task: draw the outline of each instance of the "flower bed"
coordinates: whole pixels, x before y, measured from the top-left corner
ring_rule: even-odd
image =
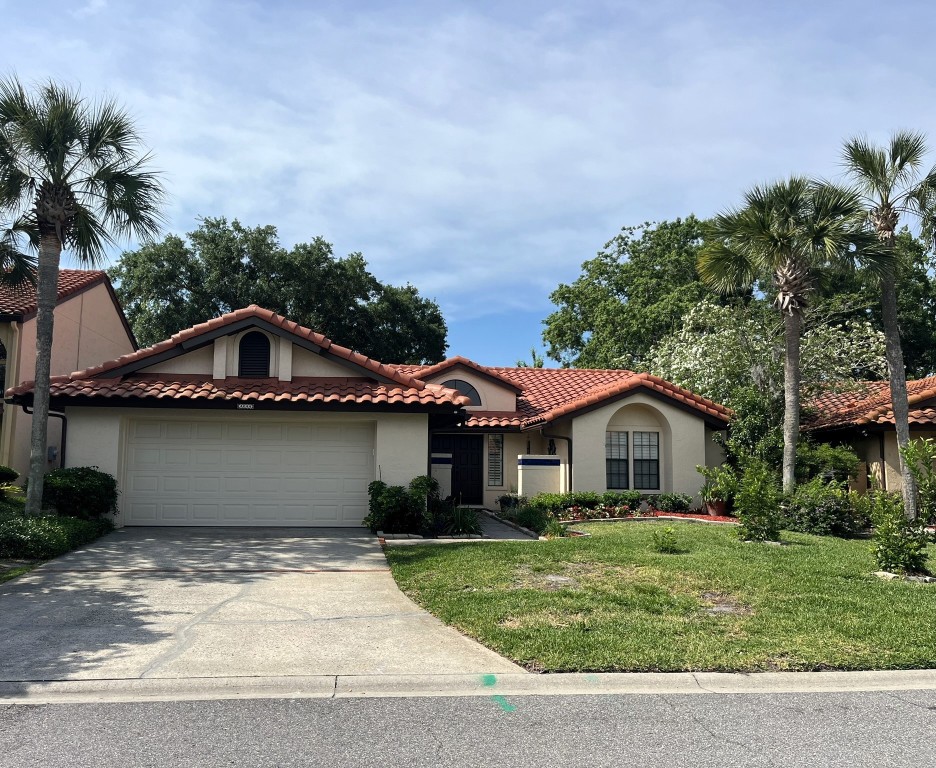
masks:
[[[700,521],[738,523],[737,517],[711,515],[700,512],[672,512],[650,508],[642,512],[638,509],[626,505],[618,506],[603,505],[592,509],[580,506],[572,506],[555,514],[557,518],[564,522],[595,520],[617,520],[631,518],[660,517],[671,517],[702,520]]]

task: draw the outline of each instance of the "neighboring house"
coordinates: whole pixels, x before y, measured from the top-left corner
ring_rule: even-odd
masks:
[[[84,371],[53,379],[51,403],[68,417],[68,466],[95,465],[117,476],[121,490],[121,522],[133,525],[288,525],[357,526],[367,513],[367,485],[374,479],[401,485],[432,470],[446,491],[465,503],[492,506],[496,497],[508,491],[637,489],[649,493],[675,490],[695,495],[701,482],[695,465],[719,463],[721,454],[711,435],[726,427],[729,413],[725,408],[651,376],[621,371],[486,368],[458,357],[433,366],[394,366],[373,361],[267,310],[251,306],[178,333],[169,340]],[[30,404],[33,390],[28,383],[8,392],[8,402]]]
[[[58,301],[55,311],[51,373],[55,375],[66,374],[137,349],[136,342],[105,272],[64,269],[59,272]],[[34,378],[36,351],[36,294],[34,286],[26,284],[14,288],[0,285],[0,356],[2,360],[4,388]],[[12,467],[25,479],[29,466],[32,418],[18,406],[3,405],[0,427],[0,464]],[[49,419],[47,465],[49,469],[59,466],[61,455],[62,420],[54,417]]]
[[[804,421],[804,429],[821,441],[848,444],[854,449],[863,463],[862,473],[858,480],[858,487],[863,489],[871,478],[887,490],[899,491],[902,487],[895,427],[889,381],[862,382],[856,390],[839,393],[827,393],[814,400]],[[936,437],[936,377],[907,381],[911,437],[919,438]]]

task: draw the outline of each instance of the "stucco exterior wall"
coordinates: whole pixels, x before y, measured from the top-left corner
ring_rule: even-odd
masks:
[[[297,377],[319,376],[326,377],[346,377],[356,375],[352,370],[301,347],[293,345],[292,360],[292,376]]]
[[[199,374],[208,376],[212,374],[214,357],[213,348],[211,345],[186,353],[175,358],[141,369],[142,373]]]
[[[87,368],[134,351],[133,345],[106,285],[101,284],[65,300],[56,307],[53,334],[52,375],[62,375]],[[2,461],[18,471],[23,481],[28,471],[32,418],[19,407],[5,406],[0,447],[3,452]],[[15,352],[17,359],[15,379],[8,378],[8,387],[34,377],[36,353],[36,321],[34,317],[22,323]],[[48,446],[61,450],[61,423],[59,419],[49,418]],[[58,460],[47,462],[48,469],[58,466]],[[8,357],[13,356],[14,350],[8,347]]]
[[[704,421],[695,415],[639,392],[627,398],[578,416],[571,422],[574,444],[574,461],[572,473],[572,485],[574,490],[606,491],[605,434],[609,428],[658,430],[660,434],[660,491],[687,493],[696,497],[703,479],[696,471],[696,466],[705,464],[708,438]],[[648,494],[655,489],[647,489]]]
[[[95,466],[116,476],[120,488],[125,486],[125,468],[123,463],[127,425],[132,420],[213,420],[290,421],[298,423],[319,422],[345,422],[372,423],[375,428],[375,478],[391,484],[408,484],[414,477],[427,474],[428,418],[427,414],[342,414],[263,411],[247,413],[211,410],[184,409],[102,408],[71,407],[66,410],[69,425],[66,466]]]
[[[406,485],[415,477],[429,474],[429,457],[428,414],[378,414],[376,418],[375,455],[376,478],[391,485]]]

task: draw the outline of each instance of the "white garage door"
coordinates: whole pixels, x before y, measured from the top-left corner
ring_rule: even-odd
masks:
[[[125,525],[205,526],[359,526],[368,511],[367,485],[374,477],[374,429],[370,424],[249,422],[247,415],[234,421],[131,421],[129,427],[126,475],[120,506]]]

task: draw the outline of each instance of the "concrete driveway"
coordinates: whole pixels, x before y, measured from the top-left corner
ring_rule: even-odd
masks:
[[[20,578],[0,586],[0,681],[168,679],[262,676],[503,673],[523,670],[445,625],[412,603],[395,585],[375,537],[356,529],[262,529],[124,528],[90,546],[53,561]]]

